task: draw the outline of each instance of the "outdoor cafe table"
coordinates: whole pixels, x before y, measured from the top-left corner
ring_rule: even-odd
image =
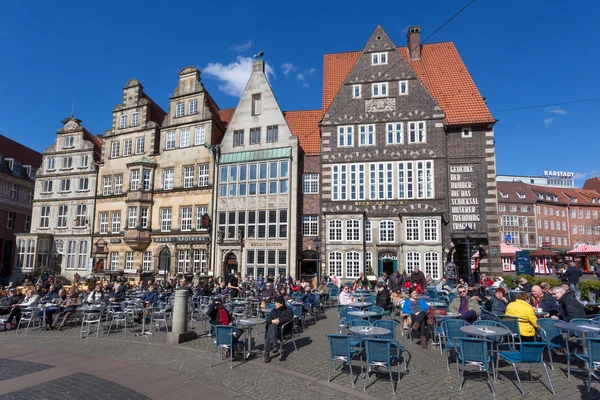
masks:
[[[487,338],[488,337],[497,337],[509,335],[511,334],[511,331],[505,328],[491,326],[468,325],[458,328],[463,332],[471,336],[478,336]]]
[[[266,323],[266,319],[260,318],[243,318],[245,319],[240,319],[235,322],[235,325],[242,329],[248,328],[248,334],[246,338],[246,347],[249,352],[253,354],[254,348],[252,345],[252,330],[254,326]]]
[[[349,328],[349,331],[357,335],[364,336],[381,336],[390,334],[391,331],[389,329],[380,327],[364,326],[355,326]]]
[[[145,324],[146,318],[145,311],[148,311],[151,316],[152,312],[153,311],[162,309],[159,307],[154,306],[144,307],[143,306],[139,308],[136,307],[135,311],[141,311],[142,313],[142,328],[141,333],[137,334],[140,335],[150,335],[153,333],[149,331],[147,333],[145,330]]]
[[[441,315],[441,317],[450,318],[460,318],[461,314],[459,313],[453,313],[449,312],[444,316],[445,315]]]
[[[426,300],[426,304],[432,307],[442,307],[446,306],[446,303],[440,302],[431,301],[427,302]]]
[[[351,302],[353,303],[349,303],[348,305],[359,308],[364,308],[372,306],[374,304],[371,302]]]
[[[346,314],[362,318],[366,318],[378,315],[378,313],[371,311],[350,311]]]
[[[600,334],[600,326],[589,323],[575,322],[557,322],[554,326],[562,331],[568,331],[577,332],[581,334],[581,338],[585,339],[587,333],[593,333]],[[587,355],[587,343],[583,339],[583,350]],[[598,379],[600,379],[596,373],[592,372],[593,375]],[[576,370],[578,369],[571,368],[571,371]]]

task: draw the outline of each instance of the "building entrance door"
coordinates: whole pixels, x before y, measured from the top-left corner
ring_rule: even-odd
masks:
[[[379,266],[378,271],[379,275],[383,274],[383,272],[385,272],[389,275],[393,274],[397,269],[397,260],[387,259],[381,259],[383,260],[379,260]]]
[[[229,253],[227,256],[225,263],[225,278],[227,279],[238,271],[238,264],[236,255],[233,253]]]

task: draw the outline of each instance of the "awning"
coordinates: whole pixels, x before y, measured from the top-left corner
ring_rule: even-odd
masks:
[[[530,253],[530,256],[556,256],[559,255],[555,252],[550,250],[544,249],[537,249],[539,250],[535,250]]]
[[[229,164],[245,162],[265,160],[291,158],[292,148],[290,147],[283,147],[285,148],[280,148],[243,152],[222,154],[219,159],[219,164]]]
[[[501,243],[500,248],[501,257],[502,256],[515,256],[515,253],[520,250],[518,247],[503,243]]]
[[[582,245],[578,247],[567,252],[567,254],[600,254],[600,246],[590,245],[585,244],[587,245]]]

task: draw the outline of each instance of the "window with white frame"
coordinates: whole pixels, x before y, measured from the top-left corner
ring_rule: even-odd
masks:
[[[424,271],[426,275],[431,275],[434,280],[440,278],[440,273],[439,262],[440,258],[439,253],[428,251],[430,252],[425,252],[424,257],[424,267],[425,271]]]
[[[17,200],[18,198],[19,186],[16,184],[11,184],[9,193],[9,197],[14,200]]]
[[[55,158],[53,157],[49,157],[47,160],[47,170],[55,170]]]
[[[510,206],[510,212],[516,212],[517,210],[517,206]]]
[[[409,122],[408,143],[426,143],[426,121],[416,121],[414,122]]]
[[[76,215],[75,220],[76,226],[81,226],[82,228],[85,224],[86,226],[87,212],[87,205],[85,204],[78,204],[76,208]]]
[[[584,234],[585,232],[585,227],[584,225],[580,225],[579,228],[579,234]]]
[[[278,125],[274,125],[272,126],[267,126],[267,142],[278,142]]]
[[[112,218],[111,233],[116,234],[120,233],[121,221],[121,212],[119,211],[113,211],[112,214]]]
[[[197,114],[198,112],[198,100],[193,100],[188,102],[188,113],[191,114]]]
[[[148,228],[148,214],[149,208],[147,207],[140,207],[140,228],[144,229]]]
[[[195,249],[192,250],[193,266],[192,271],[196,274],[205,275],[207,272],[207,254],[206,250]]]
[[[342,266],[343,260],[342,262],[343,257],[341,252],[330,252],[328,255],[328,275],[331,276],[342,277]]]
[[[354,84],[356,85],[352,85],[352,98],[361,98],[361,85],[359,84]]]
[[[122,143],[124,144],[123,149],[123,156],[130,156],[132,153],[132,141],[131,139],[127,139]]]
[[[550,229],[553,230],[555,229],[555,226],[554,221],[551,220],[550,223]]]
[[[169,190],[173,189],[174,181],[174,169],[172,168],[165,168],[163,171],[163,181],[162,185],[164,190]]]
[[[260,115],[261,113],[261,95],[262,94],[258,93],[252,95],[252,108],[251,112],[253,116],[256,115]]]
[[[403,144],[403,123],[399,122],[393,123],[386,123],[387,139],[387,144]]]
[[[261,129],[260,127],[256,127],[254,128],[250,128],[250,143],[251,145],[256,144],[260,144],[261,140]]]
[[[67,156],[62,158],[63,163],[62,168],[65,169],[71,169],[73,166],[73,160],[72,156]]]
[[[168,150],[175,149],[176,145],[176,133],[174,132],[168,132],[166,136],[166,150]]]
[[[518,216],[510,215],[503,215],[502,218],[502,226],[519,226],[519,220]],[[546,224],[547,226],[547,220],[546,222],[545,220]]]
[[[206,206],[196,206],[196,230],[205,230],[209,228],[203,228],[202,225],[202,220],[204,216],[208,211],[208,207]]]
[[[420,270],[420,253],[415,251],[410,251],[406,253],[406,272],[407,274],[411,274],[415,268],[419,268]]]
[[[342,221],[340,220],[332,220],[328,221],[328,230],[329,240],[332,241],[342,241],[343,236],[342,233]]]
[[[190,130],[188,129],[181,129],[180,134],[180,148],[190,147]]]
[[[136,147],[135,152],[137,155],[144,154],[145,150],[145,137],[140,137],[136,138]]]
[[[303,236],[318,236],[318,215],[302,215],[302,232]]]
[[[149,251],[143,252],[142,267],[143,272],[151,272],[152,270],[152,253]]]
[[[181,231],[191,231],[192,229],[192,207],[190,206],[180,207],[180,227]]]
[[[528,207],[526,206],[521,206],[521,212],[526,212],[528,211]]]
[[[143,177],[143,189],[144,191],[148,191],[151,189],[152,185],[152,171],[149,169],[143,169],[142,173]]]
[[[205,126],[199,126],[195,128],[195,145],[204,145],[206,142],[206,130]]]
[[[517,245],[520,244],[520,236],[518,231],[513,231],[505,230],[504,233],[504,238],[507,244],[513,244]],[[505,239],[509,236],[510,236],[510,240]]]
[[[408,81],[404,80],[403,81],[399,81],[399,95],[408,95],[409,90],[409,86]]]
[[[69,192],[70,190],[70,179],[62,179],[61,182],[61,192]]]
[[[128,118],[126,114],[122,114],[120,117],[120,128],[122,129],[127,128],[127,120]]]
[[[572,234],[577,234],[577,225],[572,225]]]
[[[7,217],[7,222],[6,227],[9,229],[14,229],[15,225],[15,217],[16,217],[14,212],[8,212]]]
[[[243,129],[241,130],[235,130],[233,133],[233,146],[243,146],[244,144],[244,131]]]
[[[585,218],[587,219],[591,219],[591,212],[590,210],[586,210],[585,213]]]
[[[68,207],[67,205],[60,205],[58,209],[58,212],[57,227],[62,228],[63,228],[67,227]]]
[[[521,226],[526,227],[528,227],[528,218],[526,217],[521,217]],[[561,224],[557,223],[558,226],[561,226],[559,225]],[[558,229],[560,229],[559,227]]]
[[[548,220],[544,220],[544,229],[549,229],[549,224]]]
[[[76,249],[76,242],[72,240],[69,240],[67,246],[67,259],[66,268],[69,269],[75,269]]]
[[[359,220],[348,220],[346,221],[345,222],[346,237],[346,241],[361,241],[360,228],[361,230],[360,225],[361,225]]]
[[[64,148],[70,148],[74,147],[74,137],[72,136],[67,136],[65,137],[64,138]]]
[[[341,200],[343,201],[347,199],[347,164],[342,164],[338,165],[332,165],[332,200]]]
[[[365,241],[369,243],[372,242],[372,224],[370,220],[366,220],[364,221],[365,229]]]
[[[138,211],[137,207],[129,207],[128,210],[128,228],[133,229],[137,228],[137,211]]]
[[[209,184],[209,166],[210,165],[207,164],[203,165],[199,165],[198,168],[198,186],[201,187],[208,186]]]
[[[465,128],[461,128],[461,137],[464,138],[470,138],[473,136],[471,128],[467,127],[463,127]]]
[[[311,173],[309,174],[303,174],[303,194],[318,194],[319,192],[319,175],[315,173]]]
[[[375,145],[375,124],[369,124],[367,125],[358,125],[359,135],[359,139],[358,146],[366,146]]]
[[[499,210],[500,212],[504,212],[506,211],[506,207],[503,205],[499,205]]]
[[[119,175],[114,175],[114,194],[117,195],[122,194],[123,190],[123,175],[121,174],[117,174]]]
[[[119,252],[111,252],[110,255],[110,270],[113,271],[118,271],[119,269]]]
[[[177,103],[176,106],[176,113],[175,117],[181,117],[185,115],[185,104],[183,103]]]
[[[381,52],[377,53],[372,53],[372,65],[383,65],[387,64],[387,52]]]
[[[395,241],[395,225],[394,221],[388,220],[384,220],[379,222],[379,241],[389,243]]]
[[[133,112],[132,115],[131,122],[131,126],[138,126],[139,124],[139,112]]]
[[[425,219],[421,222],[423,222],[423,234],[425,242],[437,242],[439,239],[439,233],[438,220],[434,219]]]
[[[373,163],[369,164],[369,198],[372,200],[392,199],[394,197],[393,184],[393,163]]]
[[[183,187],[186,188],[190,188],[194,186],[195,178],[194,174],[195,166],[191,165],[192,166],[184,166],[183,169]]]
[[[378,83],[374,83],[371,85],[372,91],[372,97],[383,97],[388,95],[388,82],[382,82]]]
[[[580,210],[577,210],[577,218],[582,219],[583,219],[583,212],[580,208]]]
[[[40,228],[49,228],[50,212],[50,206],[42,206],[40,209]]]
[[[125,252],[125,269],[130,270],[134,269],[134,253],[130,251],[126,251],[128,252]]]
[[[353,145],[353,126],[339,126],[338,129],[338,147],[352,147]]]
[[[350,200],[365,200],[365,192],[366,194],[365,186],[366,182],[365,169],[365,164],[353,164],[355,163],[349,165],[350,184],[349,189],[349,196]]]
[[[42,193],[52,193],[53,189],[53,181],[51,180],[44,180],[42,183]]]
[[[78,269],[83,270],[87,269],[88,259],[88,254],[87,256],[88,248],[88,242],[85,240],[79,242],[78,263]]]
[[[80,156],[80,168],[84,168],[88,167],[89,163],[89,156],[86,154],[84,154]]]
[[[364,259],[365,261],[365,266],[368,270],[369,267],[373,267],[372,254],[371,252],[366,252],[365,255]]]
[[[102,212],[100,213],[99,214],[99,229],[100,234],[108,234],[108,220],[109,220],[108,216],[108,212]]]
[[[405,219],[405,237],[407,242],[415,242],[420,241],[420,221],[417,219]]]
[[[111,142],[111,158],[118,158],[120,155],[120,142],[116,141],[112,141],[114,142]]]
[[[112,176],[103,176],[102,178],[103,196],[106,196],[111,195],[112,190],[111,177]]]
[[[20,268],[24,268],[25,263],[26,245],[26,241],[24,240],[19,240],[18,243],[17,247],[18,253],[18,264]]]
[[[139,190],[140,186],[140,170],[138,169],[132,169],[130,173],[130,191],[135,191]]]
[[[361,253],[357,252],[347,252],[346,255],[346,278],[355,278],[359,277],[361,268],[360,269],[361,263]]]
[[[161,231],[163,232],[167,232],[171,231],[172,209],[170,208],[163,208],[160,210],[161,214]]]

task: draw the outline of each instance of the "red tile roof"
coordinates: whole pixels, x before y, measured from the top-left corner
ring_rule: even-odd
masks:
[[[284,115],[292,134],[298,137],[299,144],[305,155],[316,155],[320,154],[320,129],[318,125],[322,118],[322,110],[302,110],[300,111],[288,111],[284,112]]]
[[[489,123],[495,121],[452,42],[445,42],[441,43],[427,44],[422,45],[421,60],[408,61],[407,48],[403,47],[398,49],[403,56],[446,115],[445,120],[446,124],[458,124]],[[324,61],[323,99],[322,104],[324,113],[330,105],[359,56],[361,51],[335,54],[325,54]]]
[[[220,117],[222,122],[226,125],[230,122],[232,118],[235,111],[235,107],[231,108],[230,108],[219,110]]]
[[[15,141],[3,135],[0,135],[0,153],[6,158],[13,158],[23,165],[29,165],[37,169],[42,164],[42,154]]]
[[[583,189],[589,189],[596,190],[600,190],[600,178],[596,177],[592,178],[590,178],[586,180],[583,186]]]
[[[497,188],[499,192],[498,199],[498,203],[531,203],[535,202],[537,198],[534,194],[530,189],[528,185],[520,181],[508,182],[503,181],[499,181],[497,184]],[[502,197],[502,194],[510,196],[507,198]],[[519,197],[519,194],[525,196],[525,198]]]

